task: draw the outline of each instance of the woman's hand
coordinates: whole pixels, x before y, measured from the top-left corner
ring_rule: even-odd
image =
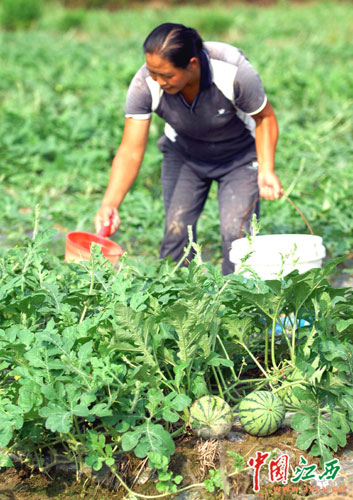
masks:
[[[281,198],[283,196],[284,192],[282,185],[279,179],[276,174],[272,170],[267,172],[259,172],[258,177],[258,182],[260,197],[261,197],[267,200],[272,200]]]
[[[117,210],[114,206],[106,205],[102,205],[97,212],[94,221],[96,231],[98,234],[102,227],[110,228],[109,232],[106,236],[113,234],[118,228],[120,224],[120,218]]]

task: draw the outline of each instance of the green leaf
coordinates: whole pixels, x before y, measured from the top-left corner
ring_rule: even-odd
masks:
[[[345,330],[350,326],[353,325],[353,319],[350,319],[346,320],[340,320],[336,323],[336,327],[339,333],[340,331],[340,333]]]
[[[330,461],[333,457],[333,456],[328,447],[323,444],[325,443],[320,443],[322,444],[314,444],[310,450],[310,454],[314,456],[320,456],[320,464],[322,465],[326,462]]]
[[[45,397],[48,401],[53,400],[57,400],[58,394],[54,386],[50,384],[51,385],[43,385],[41,388],[41,392]]]
[[[203,396],[208,394],[208,390],[207,385],[203,377],[201,376],[197,376],[192,382],[191,390],[193,395],[196,397],[194,398],[199,398]]]
[[[71,431],[72,425],[72,413],[64,408],[53,403],[49,403],[49,405],[40,409],[39,415],[46,418],[45,427],[53,432],[59,432],[65,434]]]
[[[105,459],[95,453],[91,453],[86,457],[85,461],[86,465],[93,468],[95,471],[99,471],[102,467],[104,460]]]
[[[136,429],[140,434],[139,442],[135,449],[135,455],[139,458],[143,458],[152,452],[169,457],[174,453],[175,447],[174,442],[170,434],[159,424],[153,424],[148,421],[146,423]]]
[[[85,459],[85,464],[89,467],[93,467],[94,464],[96,464],[99,458],[99,455],[96,453],[92,452],[88,454]]]
[[[168,467],[169,461],[168,457],[160,455],[159,453],[154,452],[150,452],[148,455],[149,459],[148,464],[149,467],[154,468],[161,470],[166,470]]]
[[[235,317],[226,317],[224,321],[224,325],[230,332],[231,337],[236,337],[242,344],[246,338],[254,332],[254,322],[252,318],[247,316],[243,318],[239,318],[238,315]]]
[[[309,448],[314,440],[317,436],[317,431],[314,429],[307,429],[309,430],[305,430],[298,435],[296,442],[297,447],[301,450],[305,450]]]
[[[179,419],[179,415],[174,411],[169,408],[165,408],[167,409],[163,409],[162,414],[165,421],[173,423],[177,422]]]
[[[169,481],[171,478],[173,474],[170,470],[169,472],[160,472],[158,475],[159,482],[160,481]]]
[[[335,342],[330,340],[331,341],[325,341],[320,344],[320,347],[323,352],[325,352],[325,357],[326,359],[331,361],[336,358],[343,358],[343,359],[347,358],[347,351],[344,345],[343,344],[336,341]]]
[[[105,450],[106,446],[105,444],[106,438],[105,440],[105,435],[94,430],[90,430],[88,431],[87,432],[87,439],[86,443],[88,448],[89,449],[93,451],[100,456],[102,456],[105,454]]]
[[[125,432],[125,433],[122,438],[122,449],[125,451],[130,451],[134,449],[137,445],[139,441],[141,433],[139,432]]]
[[[347,407],[350,417],[350,419],[353,420],[353,397],[348,395],[342,395],[339,399],[339,400],[343,405],[346,409]]]
[[[173,369],[173,370],[175,374],[175,384],[178,389],[185,374],[185,371],[188,366],[189,366],[189,362],[187,360],[186,362],[180,363],[174,366]]]
[[[82,363],[83,362],[86,363],[92,353],[93,349],[92,342],[87,342],[80,347],[78,353],[78,357]]]
[[[12,425],[10,421],[4,421],[0,422],[0,447],[4,448],[8,445],[12,438],[13,434],[13,429]]]
[[[282,301],[284,297],[286,292],[277,289],[274,293],[259,294],[255,294],[247,292],[242,292],[242,297],[248,299],[249,303],[253,303],[258,308],[267,316],[273,320],[276,316],[276,312],[278,315],[278,306]],[[278,285],[278,282],[271,282],[272,286]]]
[[[172,407],[177,411],[182,411],[191,404],[192,401],[190,397],[185,394],[176,394],[176,392],[171,402]]]
[[[148,395],[149,403],[145,406],[148,408],[150,415],[158,419],[161,414],[163,419],[169,422],[177,422],[179,418],[178,412],[182,411],[191,404],[191,399],[184,394],[178,394],[174,392],[169,393],[167,396],[163,397],[163,394],[159,391],[156,392],[156,403],[158,404],[153,403],[153,396],[149,390]]]
[[[14,465],[10,457],[6,455],[2,454],[0,454],[0,468],[3,467],[13,467]]]
[[[234,366],[234,362],[230,360],[223,358],[221,358],[219,354],[213,352],[208,357],[205,362],[207,364],[211,366],[221,366],[232,367]]]
[[[309,387],[301,387],[293,386],[292,391],[295,397],[296,397],[300,400],[305,402],[309,400],[309,401],[313,400],[313,396],[311,391]]]
[[[42,394],[41,396],[40,386],[29,379],[20,389],[19,394],[18,403],[25,413],[29,412],[33,407],[40,407],[42,403],[43,399]]]
[[[28,348],[32,343],[34,338],[34,334],[29,330],[27,329],[26,329],[19,331],[17,336],[21,343],[25,344]]]
[[[150,368],[152,367],[148,364],[142,364],[134,369],[131,375],[131,379],[132,378],[139,381],[148,383],[149,386],[153,388],[158,388],[159,386],[159,380],[157,376],[156,375],[158,368],[157,366]]]
[[[325,425],[329,431],[332,437],[339,446],[343,447],[345,446],[347,442],[346,435],[347,430],[338,427],[334,421],[330,420],[331,421],[325,421]]]
[[[79,405],[76,405],[72,408],[71,413],[74,415],[82,417],[87,417],[90,413],[89,409],[88,409],[87,405],[81,404],[77,404]]]
[[[151,416],[156,416],[154,415],[158,412],[160,403],[163,401],[164,397],[163,392],[159,389],[155,389],[153,388],[148,391],[148,401],[146,405],[146,407],[148,410]]]
[[[312,422],[312,418],[308,415],[304,415],[301,413],[296,413],[293,417],[291,421],[291,425],[294,430],[299,431],[303,431],[307,429],[311,426]]]
[[[147,305],[144,303],[148,300],[149,296],[147,293],[142,293],[141,292],[134,294],[131,298],[130,305],[131,309],[132,309],[137,312],[143,310],[147,308]]]
[[[2,401],[3,405],[3,408],[0,407],[0,447],[6,447],[13,437],[15,428],[17,430],[22,429],[24,422],[23,413],[23,409],[20,407],[7,402],[7,399]]]
[[[195,354],[198,350],[203,351],[203,343],[208,344],[206,349],[209,349],[209,343],[207,343],[207,333],[211,325],[214,314],[215,304],[211,296],[205,294],[193,288],[193,291],[187,299],[179,300],[168,308],[168,315],[165,321],[175,328],[176,342],[177,348],[176,352],[178,357],[182,363],[188,362],[189,364],[194,360]]]
[[[118,421],[118,422],[115,426],[116,431],[120,433],[126,433],[131,426],[131,422],[126,419],[122,419]]]
[[[113,413],[112,409],[108,407],[109,406],[105,403],[99,403],[95,405],[89,410],[89,414],[94,416],[97,417],[107,417],[112,415]]]
[[[206,479],[203,483],[205,489],[211,493],[213,493],[215,490],[215,485],[212,479]]]

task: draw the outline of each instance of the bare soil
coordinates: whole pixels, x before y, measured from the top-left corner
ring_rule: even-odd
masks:
[[[247,435],[240,426],[235,425],[232,430],[224,439],[204,441],[191,435],[182,437],[176,444],[176,451],[171,460],[171,468],[175,474],[181,474],[184,478],[181,487],[202,482],[208,475],[208,469],[224,469],[230,489],[229,499],[254,498],[268,500],[277,498],[282,500],[297,499],[305,497],[319,499],[320,495],[316,494],[312,496],[303,483],[298,494],[274,491],[273,485],[266,480],[267,474],[261,474],[261,491],[253,497],[252,471],[247,470],[234,475],[233,458],[226,452],[231,451],[240,454],[246,461],[258,451],[271,451],[278,455],[285,453],[289,455],[293,470],[299,463],[301,455],[305,457],[310,465],[320,461],[295,447],[296,436],[293,430],[285,424],[273,435],[261,438]],[[50,499],[61,500],[111,500],[128,498],[125,490],[107,469],[93,475],[85,474],[78,481],[74,472],[53,467],[46,475],[29,468],[18,466],[8,469],[1,469],[0,474],[0,500],[46,500]],[[156,478],[153,471],[148,468],[146,462],[126,455],[119,465],[123,477],[136,493],[144,495],[156,495],[161,494],[155,489]],[[200,500],[227,499],[221,491],[218,495],[199,488],[190,498]],[[332,499],[353,498],[353,494],[345,487],[343,496],[332,495],[323,497]],[[353,449],[353,436],[350,436],[345,451]],[[337,452],[337,458],[342,457],[342,449]]]

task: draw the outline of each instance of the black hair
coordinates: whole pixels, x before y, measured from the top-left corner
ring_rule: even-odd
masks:
[[[187,27],[181,24],[168,23],[164,23],[155,28],[147,37],[143,45],[144,53],[157,54],[169,61],[175,66],[181,68],[186,68],[191,58],[194,57],[200,58],[203,45],[203,41],[198,33],[195,29]]]

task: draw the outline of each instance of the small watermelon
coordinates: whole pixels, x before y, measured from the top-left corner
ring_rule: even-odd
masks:
[[[278,391],[278,394],[282,400],[284,404],[286,409],[293,410],[301,408],[303,402],[304,403],[310,406],[314,406],[313,405],[312,401],[308,400],[303,401],[299,400],[297,396],[293,393],[293,389],[298,387],[304,389],[306,384],[298,384],[294,386],[288,386]],[[288,376],[287,382],[292,382],[302,380],[306,378],[302,374],[299,370],[294,373],[296,374]]]
[[[258,390],[260,391],[255,391],[243,398],[239,405],[239,414],[238,414],[240,422],[247,433],[257,436],[266,436],[275,432],[281,425],[285,417],[285,407],[280,397],[268,391]]]
[[[233,423],[233,411],[226,401],[217,396],[203,396],[192,404],[190,411],[190,423],[192,431],[197,435],[205,439],[221,438],[231,430]]]
[[[281,398],[287,410],[293,410],[297,409],[301,407],[301,401],[294,395],[292,386],[287,388],[279,391],[278,390],[278,394]],[[304,388],[304,386],[300,384],[295,386],[296,387]]]

